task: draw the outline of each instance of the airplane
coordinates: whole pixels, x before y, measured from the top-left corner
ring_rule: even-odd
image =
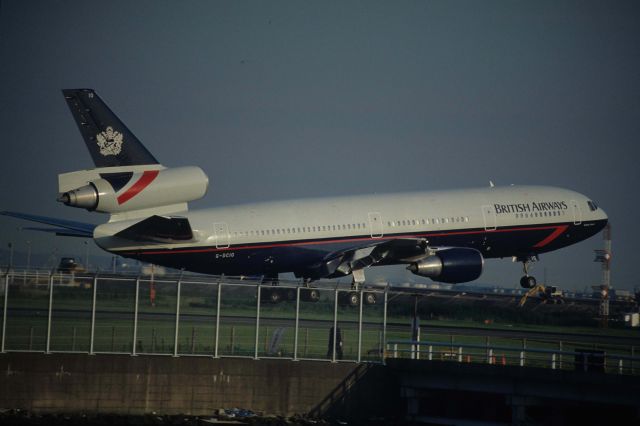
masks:
[[[108,222],[97,225],[14,212],[0,212],[5,215],[47,224],[56,228],[32,228],[62,235],[92,238],[100,248],[117,255],[159,265],[206,274],[260,276],[272,285],[264,288],[263,297],[275,303],[293,296],[277,286],[279,273],[292,273],[305,282],[303,300],[317,301],[319,294],[309,283],[319,279],[352,276],[351,288],[342,304],[356,306],[360,303],[358,290],[365,282],[365,271],[368,267],[403,264],[414,274],[444,283],[461,283],[475,280],[481,275],[486,258],[506,258],[523,263],[524,275],[519,282],[523,288],[533,288],[537,283],[527,268],[540,254],[572,245],[598,233],[609,222],[606,213],[588,197],[572,190],[545,186],[495,186],[473,189],[317,198],[257,203],[190,211],[187,204],[206,195],[209,179],[199,167],[165,167],[156,159],[92,89],[65,89],[63,94],[95,164],[95,168],[59,174],[58,201],[68,206],[109,214]],[[364,303],[376,303],[372,292],[363,295]]]

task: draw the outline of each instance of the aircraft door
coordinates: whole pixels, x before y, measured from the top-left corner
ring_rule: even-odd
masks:
[[[216,239],[216,248],[228,248],[230,244],[229,243],[229,236],[228,227],[226,223],[214,223],[214,232]]]
[[[493,206],[489,205],[485,205],[481,207],[482,211],[482,215],[484,220],[485,230],[487,231],[496,230],[496,215]]]
[[[575,199],[570,201],[570,202],[572,210],[574,224],[579,226],[582,222],[582,214],[579,206]]]
[[[383,235],[383,223],[381,213],[377,212],[368,212],[368,216],[370,228],[370,233],[372,238],[381,238]]]

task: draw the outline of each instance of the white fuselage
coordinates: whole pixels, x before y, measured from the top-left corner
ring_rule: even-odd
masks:
[[[131,221],[111,222],[97,227],[94,236],[98,244],[107,250],[126,256],[143,259],[170,266],[216,273],[258,273],[265,262],[277,272],[295,272],[333,252],[366,245],[380,240],[406,238],[422,238],[434,247],[474,247],[487,257],[523,256],[553,250],[587,238],[601,229],[607,221],[607,215],[582,194],[561,188],[534,186],[509,186],[476,189],[308,199],[259,203],[216,208],[179,213],[189,219],[195,238],[185,242],[132,242],[113,237],[115,233],[131,225]],[[197,260],[187,258],[187,254],[200,256]]]

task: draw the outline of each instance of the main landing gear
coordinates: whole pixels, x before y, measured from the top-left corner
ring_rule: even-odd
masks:
[[[363,270],[352,270],[353,281],[351,285],[351,290],[347,292],[338,292],[338,305],[342,307],[357,307],[360,303],[360,297],[362,296],[365,305],[374,305],[377,301],[377,297],[375,293],[369,292],[362,292],[358,290],[364,283],[365,278]]]
[[[528,274],[529,264],[533,262],[538,261],[538,255],[529,256],[522,258],[517,258],[517,261],[523,262],[523,271],[525,275],[520,279],[520,284],[522,288],[529,289],[536,287],[537,283],[536,277]]]
[[[286,301],[296,301],[297,297],[297,288],[284,288],[279,286],[279,281],[277,277],[265,277],[262,282],[262,286],[260,290],[261,301],[273,304],[277,304]],[[300,289],[300,300],[308,302],[318,302],[320,299],[319,289],[311,288],[308,281],[305,281],[305,287]]]

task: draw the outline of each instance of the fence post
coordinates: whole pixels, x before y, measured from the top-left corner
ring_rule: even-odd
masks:
[[[385,288],[384,294],[383,317],[383,322],[382,339],[383,345],[381,347],[386,348],[387,344],[386,343],[386,338],[387,318],[388,296],[388,288]],[[384,351],[381,355],[382,357],[382,361],[384,362],[386,355]]]
[[[298,360],[298,349],[299,327],[299,316],[300,296],[301,288],[299,285],[296,289],[296,307],[295,320],[294,341],[294,345],[293,360],[296,361]]]
[[[218,352],[219,344],[219,338],[220,318],[221,298],[222,282],[218,282],[217,296],[217,300],[216,323],[215,335],[214,354],[214,358],[218,358],[219,354]]]
[[[551,358],[551,369],[555,370],[556,368],[556,354],[554,353],[552,353]]]
[[[462,363],[463,357],[463,348],[460,346],[458,349],[458,362],[461,363]]]
[[[563,353],[562,355],[563,348],[563,344],[561,340],[559,343],[559,352],[560,350],[559,357],[559,361],[558,368],[561,369],[563,368]]]
[[[234,355],[235,351],[235,326],[232,326],[231,329],[230,337],[231,355]]]
[[[175,323],[174,349],[173,357],[177,357],[178,356],[179,322],[180,312],[181,290],[181,285],[182,273],[181,271],[177,284],[176,312]]]
[[[133,340],[132,356],[137,356],[137,336],[138,320],[139,290],[140,280],[139,275],[136,279],[135,297],[134,316]]]
[[[433,360],[433,347],[434,346],[430,345],[428,347],[428,360],[431,361]]]
[[[358,342],[357,363],[361,362],[362,337],[363,308],[364,302],[363,298],[364,296],[364,292],[362,288],[360,290],[359,305],[359,309],[358,332]]]
[[[525,366],[526,354],[526,338],[523,338],[522,343],[522,349],[520,353],[520,366],[523,367]]]
[[[333,333],[333,338],[332,355],[331,360],[332,362],[336,362],[336,347],[337,341],[336,343],[337,335],[337,324],[338,302],[338,296],[339,292],[337,288],[337,286],[334,290],[334,310]]]
[[[261,285],[262,284],[258,283],[257,290],[257,294],[256,317],[256,325],[254,355],[254,359],[258,360],[259,356],[259,331],[260,319]]]
[[[619,374],[623,374],[623,360],[621,359],[619,359],[618,368],[618,372]]]
[[[92,311],[91,323],[90,338],[90,349],[89,354],[94,356],[95,327],[96,305],[97,293],[98,275],[97,272],[94,276],[93,285]]]
[[[489,350],[490,342],[490,337],[488,336],[486,336],[486,355],[487,363],[490,363],[490,348]]]
[[[46,346],[45,353],[50,354],[51,330],[52,316],[53,294],[53,287],[54,281],[52,276],[49,281],[49,295],[48,314],[47,325]]]
[[[0,350],[0,354],[5,352],[6,330],[7,318],[8,302],[9,280],[9,272],[6,273],[5,280],[4,302],[3,313],[2,334],[2,338]]]

